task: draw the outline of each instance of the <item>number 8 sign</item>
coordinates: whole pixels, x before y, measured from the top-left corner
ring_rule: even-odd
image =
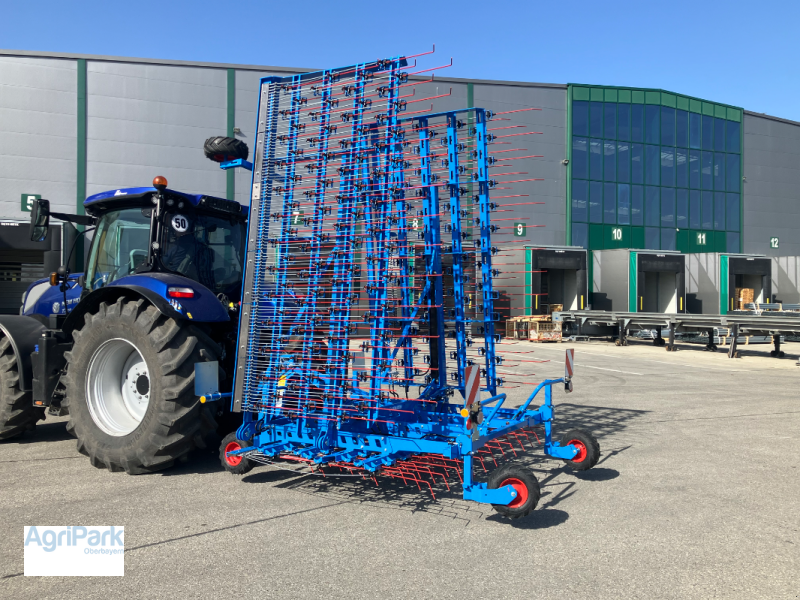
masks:
[[[513,224],[514,232],[514,237],[521,237],[525,236],[526,232],[526,224],[523,222],[516,222]]]

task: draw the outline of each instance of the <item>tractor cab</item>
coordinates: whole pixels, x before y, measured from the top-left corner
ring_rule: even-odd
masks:
[[[52,285],[52,289],[38,295],[36,305],[26,301],[23,314],[48,312],[58,304],[59,308],[48,314],[68,312],[68,306],[82,296],[106,287],[124,285],[124,279],[136,275],[153,278],[156,274],[173,275],[201,284],[226,307],[240,302],[246,229],[246,210],[236,202],[204,195],[192,195],[168,189],[166,178],[155,177],[153,187],[118,189],[90,196],[84,203],[85,215],[67,215],[49,212],[49,202],[38,199],[31,212],[31,239],[44,240],[50,216],[84,224],[93,234],[85,275],[72,278],[64,267],[48,279],[31,286]],[[191,298],[195,290],[190,286],[172,285],[187,288],[167,294],[168,298]],[[61,295],[68,296],[62,302]]]

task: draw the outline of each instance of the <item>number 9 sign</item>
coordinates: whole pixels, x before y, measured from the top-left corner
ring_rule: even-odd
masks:
[[[526,232],[526,224],[523,222],[516,222],[513,224],[514,232],[513,236],[517,237],[521,237],[525,236]]]

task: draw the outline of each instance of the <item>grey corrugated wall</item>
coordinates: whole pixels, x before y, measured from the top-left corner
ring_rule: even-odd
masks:
[[[800,124],[745,113],[744,118],[744,215],[744,252],[774,256],[800,256]],[[771,237],[779,237],[779,249],[772,249],[769,242]]]

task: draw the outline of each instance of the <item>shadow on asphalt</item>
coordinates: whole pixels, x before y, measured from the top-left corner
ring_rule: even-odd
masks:
[[[39,423],[34,431],[27,431],[20,436],[6,440],[1,441],[2,444],[26,444],[48,442],[56,442],[76,439],[66,431],[66,421],[59,422],[49,422]]]

